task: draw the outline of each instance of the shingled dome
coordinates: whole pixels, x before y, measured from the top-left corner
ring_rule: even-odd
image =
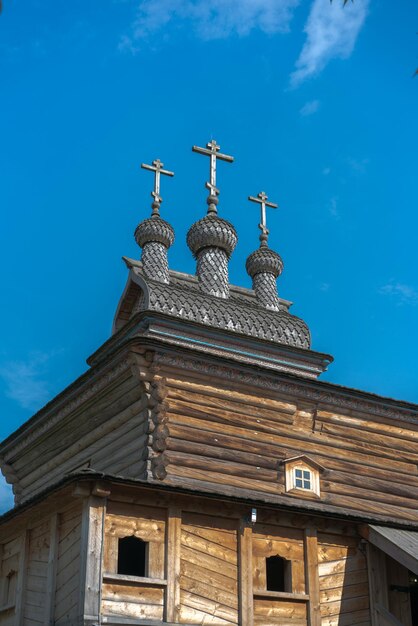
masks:
[[[153,216],[142,221],[137,227],[134,234],[137,244],[142,248],[146,243],[155,242],[162,243],[167,249],[174,243],[174,230],[170,224],[158,215],[153,215]]]
[[[224,250],[229,258],[236,246],[238,239],[236,231],[233,225],[228,221],[221,218],[216,214],[211,213],[193,224],[189,230],[187,236],[187,244],[195,257],[196,258],[199,251],[205,248],[212,247]]]
[[[265,246],[256,250],[247,258],[246,265],[247,272],[253,279],[256,274],[265,273],[273,274],[276,279],[282,272],[285,265],[278,253]]]

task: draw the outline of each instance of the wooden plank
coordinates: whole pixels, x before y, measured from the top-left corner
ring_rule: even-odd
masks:
[[[410,553],[407,549],[409,544],[403,545],[399,545],[383,534],[379,533],[373,526],[368,526],[367,533],[367,540],[379,549],[403,565],[416,574],[418,574],[418,559],[413,554],[413,549]]]
[[[18,572],[15,609],[16,623],[19,624],[23,621],[25,597],[27,570],[27,564],[29,555],[30,537],[30,531],[26,530],[21,537],[21,545],[19,557]]]
[[[319,575],[318,568],[318,542],[317,533],[315,529],[310,528],[305,530],[305,538],[304,542],[305,552],[306,591],[310,598],[308,609],[308,622],[309,626],[321,626],[320,597]]]
[[[207,585],[211,585],[217,588],[222,589],[238,597],[238,580],[230,578],[219,571],[212,571],[183,559],[182,558],[180,573],[182,578],[184,576],[201,582]]]
[[[181,511],[178,507],[172,506],[168,508],[167,519],[167,527],[165,549],[166,547],[166,563],[165,567],[167,584],[167,588],[165,600],[165,610],[164,619],[168,622],[177,622],[180,610],[180,572],[181,550]]]
[[[56,581],[58,553],[59,535],[59,516],[56,512],[51,515],[50,522],[49,547],[46,584],[45,607],[45,615],[44,620],[45,626],[48,626],[53,623],[54,618],[55,600]]]
[[[106,508],[106,499],[90,496],[83,504],[82,528],[80,552],[81,552],[80,585],[79,614],[82,615],[86,623],[93,622],[100,619],[100,596],[102,581],[102,569],[104,534],[104,523]]]
[[[370,613],[372,626],[380,626],[380,619],[378,611],[378,606],[388,609],[388,589],[385,554],[371,544],[367,543],[366,548],[369,583]]]
[[[238,611],[232,608],[196,594],[194,594],[182,589],[181,592],[181,599],[180,620],[184,621],[184,615],[186,607],[196,610],[205,616],[202,620],[202,624],[226,621],[233,624],[238,624]]]
[[[386,556],[387,575],[389,588],[389,611],[405,626],[414,626],[412,622],[411,606],[411,602],[409,590],[409,573],[407,569],[399,563],[390,557]],[[394,590],[393,587],[402,587],[409,591],[403,591]]]
[[[281,618],[287,618],[288,622],[291,624],[294,619],[306,620],[307,614],[307,603],[304,601],[299,601],[282,599],[278,599],[275,601],[270,598],[268,599],[256,598],[254,601],[254,616],[264,616],[268,618],[276,617]]]
[[[241,626],[253,626],[254,603],[253,598],[253,578],[252,574],[253,570],[252,557],[252,528],[242,520],[239,525],[238,536],[238,565],[239,587],[239,617]]]
[[[156,587],[149,585],[143,586],[137,585],[131,586],[128,584],[123,584],[107,583],[103,585],[102,596],[103,601],[143,603],[163,606],[164,602],[164,587]]]
[[[102,605],[103,616],[112,616],[121,617],[125,616],[131,618],[142,619],[146,618],[161,621],[163,618],[163,606],[159,604],[150,604],[130,602],[116,602],[107,600],[103,600]]]

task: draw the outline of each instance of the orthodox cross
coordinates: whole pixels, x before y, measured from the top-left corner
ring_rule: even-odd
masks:
[[[158,215],[158,211],[163,199],[160,195],[160,174],[166,175],[172,177],[174,176],[174,172],[162,169],[164,165],[158,158],[152,162],[152,165],[148,165],[143,163],[141,164],[141,168],[154,172],[154,190],[150,193],[154,200],[153,204],[152,202],[153,213]]]
[[[266,207],[274,208],[278,208],[278,204],[273,203],[268,201],[268,195],[263,191],[258,193],[257,197],[248,196],[248,200],[257,203],[261,205],[261,223],[258,225],[261,231],[260,240],[262,246],[267,246],[267,243],[269,232],[266,225]]]
[[[215,198],[219,195],[219,191],[216,187],[216,163],[217,159],[229,162],[235,161],[233,157],[219,152],[220,146],[216,142],[216,140],[212,140],[211,142],[207,143],[206,148],[202,148],[197,146],[192,146],[192,151],[201,154],[205,155],[210,157],[210,181],[206,183],[206,187],[209,191],[211,196],[215,197]]]

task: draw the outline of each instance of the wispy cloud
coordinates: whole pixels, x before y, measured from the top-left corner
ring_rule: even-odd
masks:
[[[13,507],[14,501],[12,490],[10,485],[7,484],[4,478],[0,472],[0,514],[4,513]]]
[[[340,219],[340,214],[338,208],[337,198],[333,197],[330,201],[328,209],[331,216],[335,219]]]
[[[307,38],[296,64],[296,69],[291,76],[291,86],[295,87],[307,79],[319,73],[331,59],[336,58],[347,59],[353,52],[358,35],[365,21],[368,10],[369,0],[357,0],[353,3],[349,3],[344,6],[342,2],[336,1],[331,4],[328,0],[314,0],[305,28]]]
[[[253,30],[257,29],[268,34],[288,32],[290,22],[295,8],[301,0],[242,0],[238,2],[234,0],[142,0],[139,4],[131,35],[123,37],[119,47],[134,52],[138,49],[136,43],[163,29],[171,23],[177,27],[180,23],[190,25],[194,34],[205,40],[222,39],[231,35],[246,36]]]
[[[318,111],[320,107],[320,101],[318,100],[313,100],[305,103],[305,104],[300,110],[300,115],[304,116],[308,116],[312,115]]]
[[[16,401],[22,408],[34,410],[40,408],[49,399],[51,395],[46,377],[47,363],[55,353],[45,353],[37,352],[31,354],[27,361],[12,361],[4,363],[0,366],[0,377],[5,385],[5,395],[11,399]]]
[[[331,173],[331,169],[330,167],[326,167],[322,170],[322,174],[325,176],[327,176]]]
[[[408,305],[418,305],[418,290],[413,286],[393,281],[390,281],[389,283],[383,286],[378,290],[381,295],[392,297],[397,303],[399,305],[407,304]]]
[[[351,168],[355,173],[360,174],[364,174],[366,171],[370,161],[368,158],[358,159],[354,159],[356,158],[349,157],[348,159],[348,163]]]

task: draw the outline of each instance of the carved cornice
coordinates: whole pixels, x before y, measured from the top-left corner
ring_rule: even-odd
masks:
[[[407,422],[418,422],[418,405],[416,411],[400,407],[388,406],[385,398],[368,399],[358,396],[368,393],[352,389],[342,388],[329,389],[330,384],[317,381],[297,381],[285,380],[277,376],[255,374],[244,370],[239,367],[220,365],[211,362],[169,353],[155,352],[154,363],[157,367],[163,365],[178,369],[184,369],[227,381],[235,382],[244,385],[248,385],[302,399],[317,405],[328,405],[343,411],[350,410]],[[396,403],[395,399],[388,401]],[[323,388],[326,384],[328,388]]]

